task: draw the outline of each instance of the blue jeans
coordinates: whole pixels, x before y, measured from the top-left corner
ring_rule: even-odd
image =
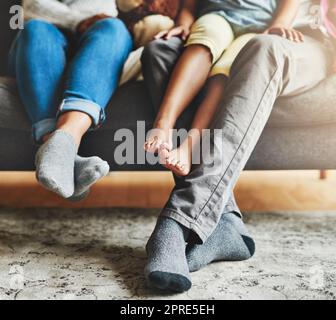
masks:
[[[57,116],[68,111],[79,111],[87,114],[92,118],[93,128],[98,126],[105,120],[105,108],[117,87],[124,64],[133,46],[132,38],[122,21],[112,18],[98,21],[90,28],[76,41],[72,40],[54,25],[40,20],[31,20],[27,22],[24,29],[18,35],[11,49],[9,56],[9,71],[12,76],[16,77],[18,88],[21,98],[33,125],[33,135],[37,142],[46,134],[52,132],[56,129]],[[74,54],[70,53],[74,50]]]

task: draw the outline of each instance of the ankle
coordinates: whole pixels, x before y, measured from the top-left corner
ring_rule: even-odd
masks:
[[[180,231],[183,236],[184,240],[187,242],[188,239],[190,234],[190,229],[187,228],[178,222],[176,220],[169,217],[163,217],[159,218],[159,223],[165,224],[169,226],[173,226],[178,230]]]
[[[160,117],[156,119],[154,124],[154,128],[165,130],[168,130],[173,129],[174,125],[175,125],[175,121],[174,120],[169,118],[170,117]]]
[[[43,142],[41,143],[46,143],[50,137],[52,133],[47,133],[49,134],[44,135],[41,140]]]
[[[84,113],[75,111],[71,111],[63,114],[59,117],[57,124],[57,128],[58,130],[62,130],[72,135],[78,145],[80,144],[82,138],[92,125],[92,120],[90,116]]]
[[[79,130],[76,128],[72,128],[68,126],[61,126],[57,128],[57,130],[61,130],[71,135],[75,142],[77,146],[79,146],[81,142],[82,138],[84,134],[81,130]]]

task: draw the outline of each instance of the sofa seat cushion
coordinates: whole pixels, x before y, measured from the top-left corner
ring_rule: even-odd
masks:
[[[0,77],[0,128],[5,129],[13,129],[17,130],[26,131],[31,130],[31,125],[23,107],[20,100],[16,87],[14,79]]]
[[[287,127],[323,125],[336,123],[336,73],[323,81],[317,86],[306,92],[299,95],[288,97],[279,98],[272,113],[268,126],[273,127]]]
[[[270,118],[267,127],[286,127],[326,125],[336,123],[336,75],[333,75],[319,84],[318,86],[300,95],[278,99]],[[145,121],[148,128],[152,125],[155,115],[151,105],[143,82],[131,82],[121,87],[114,96],[107,111],[107,120],[100,130],[116,130],[120,128],[127,128],[135,132],[137,121]],[[14,80],[7,78],[0,78],[0,128],[9,129],[30,131],[31,127],[26,114],[18,96]],[[178,127],[186,127],[191,120],[192,114],[186,113],[180,121]]]
[[[110,105],[107,111],[107,120],[100,130],[113,130],[121,128],[127,128],[136,127],[136,121],[144,121],[152,123],[154,118],[153,111],[145,89],[142,83],[133,82],[119,88],[119,89],[110,103]],[[14,79],[0,77],[0,128],[27,131],[31,131],[31,125],[18,94]]]

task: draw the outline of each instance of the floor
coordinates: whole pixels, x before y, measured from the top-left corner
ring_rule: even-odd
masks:
[[[146,259],[143,248],[154,225],[158,211],[146,209],[49,209],[18,209],[0,208],[0,299],[154,299],[336,299],[336,234],[335,213],[312,212],[306,213],[258,213],[245,215],[250,231],[256,240],[257,254],[251,260],[244,262],[216,263],[203,270],[192,275],[193,287],[189,292],[181,295],[167,295],[149,290],[144,283],[143,270]]]
[[[0,206],[9,206],[18,208],[37,207],[82,208],[119,207],[154,208],[161,208],[165,203],[173,186],[173,180],[171,174],[167,172],[150,173],[146,172],[120,172],[112,173],[92,189],[91,196],[85,201],[72,205],[40,187],[35,180],[33,173],[23,172],[25,173],[0,173]],[[336,171],[328,171],[327,179],[321,181],[318,171],[268,171],[264,172],[244,172],[239,180],[235,192],[238,204],[244,212],[321,211],[331,211],[336,212],[336,199],[335,195],[336,181]]]

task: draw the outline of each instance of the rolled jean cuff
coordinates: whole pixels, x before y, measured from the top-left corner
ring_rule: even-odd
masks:
[[[77,111],[82,112],[86,114],[91,117],[93,124],[94,128],[98,127],[104,122],[105,118],[105,113],[103,108],[97,104],[91,101],[83,99],[73,98],[67,98],[69,99],[64,99],[59,109],[57,116],[58,117],[62,114],[66,112],[73,111]]]
[[[50,119],[45,119],[38,122],[33,125],[33,137],[36,143],[39,143],[45,135],[52,132],[56,130],[56,125],[57,121],[56,118],[48,118]]]

